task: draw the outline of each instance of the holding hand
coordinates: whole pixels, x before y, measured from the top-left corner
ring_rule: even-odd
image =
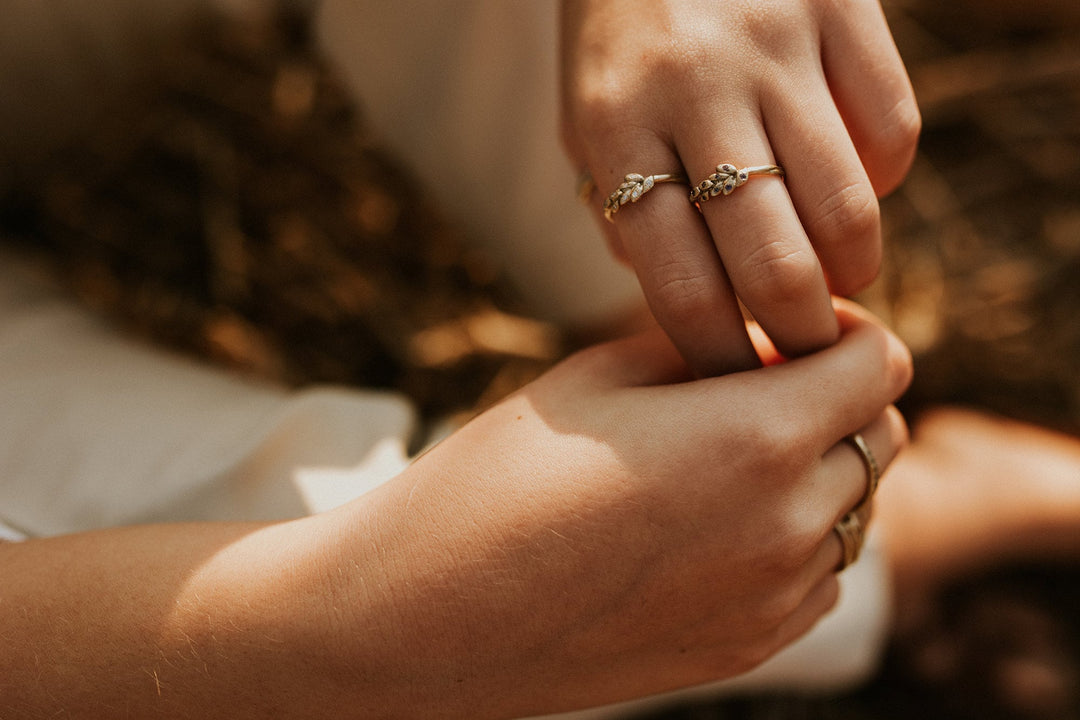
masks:
[[[846,438],[858,430],[884,467],[907,439],[904,424],[890,403],[906,388],[911,361],[901,343],[854,308],[840,308],[841,340],[819,353],[755,371],[696,381],[661,331],[584,351],[480,416],[384,485],[337,510],[284,523],[213,523],[127,527],[0,546],[0,637],[0,699],[11,717],[104,717],[122,707],[127,716],[186,718],[516,718],[598,704],[732,676],[762,661],[809,629],[837,598],[836,572],[844,564],[840,522],[870,494],[867,466]]]
[[[835,343],[839,333],[828,295],[849,295],[865,287],[877,274],[882,251],[877,199],[900,183],[912,159],[921,122],[910,85],[877,0],[731,0],[723,3],[599,0],[564,0],[562,21],[565,142],[572,158],[590,172],[598,189],[591,200],[598,213],[609,194],[607,236],[616,254],[634,266],[653,314],[699,377],[756,366],[758,360],[744,331],[737,296],[785,356],[797,356]],[[616,190],[634,173],[665,179],[635,199]],[[697,208],[690,202],[690,190],[704,184]]]
[[[834,526],[869,493],[867,466],[846,437],[859,431],[884,467],[907,440],[904,423],[891,404],[910,379],[910,359],[900,341],[847,305],[839,313],[843,337],[829,350],[763,369],[697,381],[660,331],[585,351],[487,412],[439,445],[385,487],[337,513],[346,539],[332,567],[362,569],[359,574],[326,573],[342,583],[331,594],[354,612],[341,637],[362,638],[374,656],[356,661],[376,688],[411,706],[405,715],[519,716],[617,700],[735,675],[762,661],[807,631],[837,600],[836,570],[843,564],[843,546]]]

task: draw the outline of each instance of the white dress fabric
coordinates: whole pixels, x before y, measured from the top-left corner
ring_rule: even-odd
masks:
[[[415,431],[415,412],[402,397],[389,393],[331,387],[294,392],[258,383],[134,342],[68,300],[24,259],[0,253],[0,541],[59,534],[115,525],[176,520],[276,519],[323,511],[360,495],[398,473],[409,461],[405,451]],[[641,301],[633,275],[610,260],[593,220],[575,200],[575,172],[557,144],[555,3],[400,0],[394,3],[323,0],[318,27],[322,43],[356,91],[369,121],[504,265],[540,314],[564,322],[594,322]],[[749,688],[834,689],[859,681],[875,668],[889,621],[889,585],[883,559],[872,535],[860,562],[842,574],[842,602],[809,635],[756,670],[733,681],[635,702],[556,716],[565,720],[617,717],[678,700]],[[110,6],[148,7],[134,0],[115,0]]]
[[[48,536],[109,526],[172,520],[269,520],[296,517],[340,504],[397,473],[406,464],[405,447],[414,429],[414,411],[402,397],[387,393],[339,388],[319,388],[296,392],[250,382],[230,374],[129,340],[61,295],[29,264],[7,254],[0,255],[0,520],[8,535]],[[336,481],[345,471],[349,476],[347,485]]]
[[[496,258],[531,303],[534,313],[551,320],[586,324],[604,320],[614,311],[642,303],[634,273],[612,260],[590,214],[577,202],[576,173],[557,142],[556,2],[533,2],[397,0],[393,3],[323,0],[317,31],[327,53],[350,85],[369,125],[423,179],[425,191],[433,194],[441,209],[450,213]]]

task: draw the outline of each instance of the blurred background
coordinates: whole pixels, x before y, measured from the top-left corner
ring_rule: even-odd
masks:
[[[364,103],[318,42],[316,3],[174,0],[153,3],[3,0],[5,20],[0,26],[0,241],[43,258],[82,301],[151,340],[269,380],[295,385],[328,382],[397,389],[410,397],[430,420],[478,408],[509,392],[591,337],[589,329],[547,318],[469,223],[454,215],[427,178],[369,128]],[[880,280],[859,299],[891,323],[916,353],[916,381],[903,406],[912,417],[930,405],[957,402],[1080,435],[1080,4],[1073,0],[888,0],[885,8],[920,101],[925,125],[920,152],[905,186],[883,202],[887,262]],[[894,640],[880,673],[869,684],[841,697],[742,697],[664,714],[670,718],[1080,718],[1080,568],[1063,563],[1000,568],[989,575],[959,579],[936,598],[932,613]]]

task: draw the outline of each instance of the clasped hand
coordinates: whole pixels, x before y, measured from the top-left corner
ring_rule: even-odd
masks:
[[[732,676],[760,662],[802,634],[836,601],[841,544],[832,527],[866,492],[866,469],[844,436],[860,430],[884,467],[907,441],[904,423],[890,403],[906,389],[912,368],[905,346],[858,309],[843,303],[838,314],[843,336],[826,351],[752,371],[696,381],[674,347],[660,330],[584,351],[472,421],[379,490],[337,513],[345,538],[330,565],[362,572],[327,571],[342,606],[358,610],[339,636],[361,638],[377,660],[358,673],[423,716],[512,717],[601,703]]]

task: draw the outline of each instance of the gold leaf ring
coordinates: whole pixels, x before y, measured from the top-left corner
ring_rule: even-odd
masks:
[[[690,195],[690,203],[699,204],[720,195],[728,195],[743,184],[751,177],[757,175],[771,175],[783,178],[785,174],[783,169],[776,165],[770,165],[752,166],[739,169],[733,164],[725,163],[717,166],[716,171],[693,188]]]
[[[624,180],[615,191],[611,193],[605,201],[603,206],[605,218],[610,222],[614,222],[614,216],[622,206],[628,203],[635,203],[639,200],[657,184],[669,182],[688,183],[687,177],[681,173],[673,173],[644,176],[636,173],[631,173],[624,176]]]

